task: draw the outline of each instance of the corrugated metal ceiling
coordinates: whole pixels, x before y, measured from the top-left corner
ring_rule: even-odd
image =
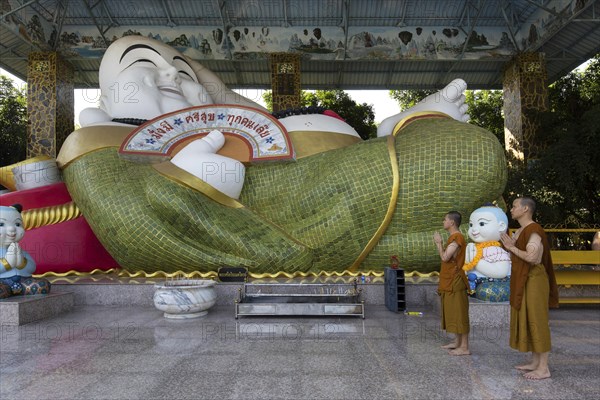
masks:
[[[23,2],[4,0],[0,5],[0,67],[25,79],[27,74],[27,57],[30,51],[47,50],[57,43],[51,37],[42,45],[31,43],[13,21],[36,14],[47,25],[61,34],[84,31],[109,40],[120,35],[127,27],[145,34],[181,33],[212,39],[206,32],[222,31],[236,42],[223,52],[222,59],[199,59],[233,88],[270,88],[269,65],[266,56],[258,57],[243,48],[243,40],[254,41],[256,32],[283,42],[295,32],[303,32],[308,37],[319,28],[331,41],[330,46],[338,46],[327,61],[312,53],[303,53],[301,68],[303,89],[376,89],[437,88],[457,76],[465,79],[471,88],[502,88],[502,69],[510,59],[510,54],[490,52],[488,56],[475,56],[467,51],[466,41],[481,32],[502,31],[514,46],[522,51],[538,51],[546,54],[549,81],[554,81],[600,51],[600,8],[596,1],[532,0],[479,1],[457,0],[453,1],[333,0],[214,0],[192,1],[157,0],[132,1],[122,0],[44,0]],[[65,56],[76,68],[76,87],[96,87],[100,52],[91,57],[73,54]],[[410,47],[422,30],[435,39],[431,42],[436,46],[428,56]],[[450,39],[463,37],[464,46],[458,42],[449,51],[450,56],[440,56],[439,48],[444,33]],[[379,46],[388,53],[369,52],[367,56],[357,56],[361,46]],[[400,32],[414,32],[403,46]],[[413,50],[417,55],[406,55]],[[386,37],[396,38],[392,43]]]

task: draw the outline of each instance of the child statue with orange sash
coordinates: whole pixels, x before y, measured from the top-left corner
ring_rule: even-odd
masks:
[[[469,281],[470,293],[480,300],[494,302],[501,302],[508,301],[510,292],[510,275],[511,267],[510,254],[501,246],[500,239],[501,234],[507,231],[508,219],[503,210],[495,206],[484,206],[473,211],[470,216],[468,234],[473,243],[467,243],[465,261],[463,269],[467,274]]]

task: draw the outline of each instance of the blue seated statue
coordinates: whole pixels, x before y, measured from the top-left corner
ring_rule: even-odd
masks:
[[[18,203],[10,207],[0,206],[0,298],[6,298],[10,296],[19,295],[46,294],[50,292],[50,283],[45,279],[32,278],[32,274],[35,272],[36,264],[30,254],[22,249],[18,243],[24,236],[25,232],[24,226],[21,214],[22,208]]]

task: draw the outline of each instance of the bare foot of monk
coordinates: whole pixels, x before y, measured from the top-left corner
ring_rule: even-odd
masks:
[[[535,370],[528,372],[523,375],[525,379],[532,380],[540,380],[548,378],[551,376],[550,372],[547,368],[546,370]]]
[[[448,344],[440,346],[443,349],[447,349],[451,350],[452,349],[456,349],[458,347],[458,343],[454,342]]]
[[[469,355],[471,354],[469,350],[467,349],[460,348],[456,348],[456,349],[449,351],[449,354],[454,356],[458,356]]]
[[[514,368],[521,371],[532,371],[536,369],[537,367],[537,365],[532,363],[527,363],[529,364],[517,365]]]

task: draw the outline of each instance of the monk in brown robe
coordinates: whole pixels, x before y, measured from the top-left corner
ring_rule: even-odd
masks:
[[[458,356],[463,355],[469,355],[468,338],[470,328],[469,319],[469,305],[467,293],[468,283],[466,276],[462,269],[465,259],[466,243],[463,236],[458,229],[461,222],[461,214],[456,211],[451,211],[444,216],[443,227],[450,234],[444,250],[442,246],[442,239],[439,233],[435,232],[433,238],[442,261],[440,270],[438,292],[441,297],[441,327],[448,332],[456,334],[454,342],[441,347],[450,350],[449,354]]]
[[[510,326],[510,347],[523,352],[532,352],[532,358],[528,363],[514,367],[522,371],[528,371],[524,374],[525,378],[534,380],[545,379],[551,376],[548,366],[549,353],[551,349],[551,343],[549,323],[549,308],[558,308],[558,291],[550,251],[549,243],[542,227],[533,220],[533,215],[535,211],[535,203],[531,198],[523,197],[514,200],[510,213],[512,218],[518,221],[520,228],[514,233],[512,238],[505,233],[500,237],[504,246],[511,254],[511,262],[510,303],[511,307]]]

